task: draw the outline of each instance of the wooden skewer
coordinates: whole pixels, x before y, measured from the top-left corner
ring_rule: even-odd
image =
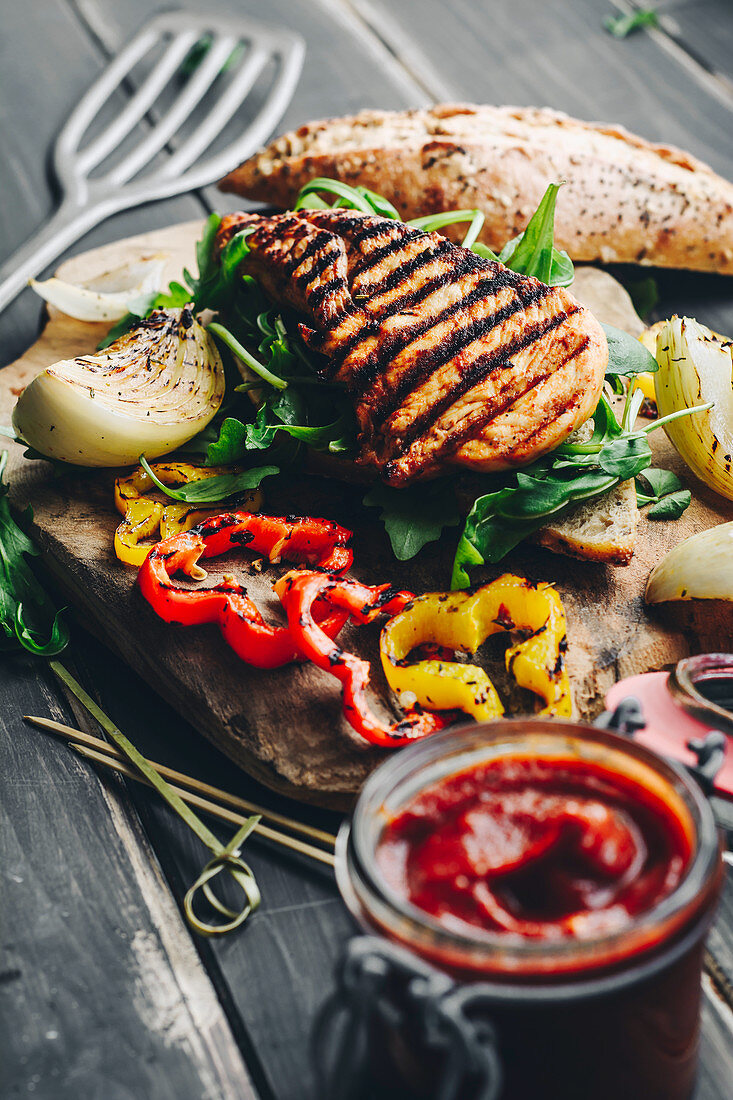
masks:
[[[333,834],[282,815],[161,764],[149,760],[151,765],[161,776],[182,788],[210,799],[222,806],[229,806],[248,815],[259,814],[271,822],[319,842],[333,849],[336,839]],[[50,719],[32,716],[24,716],[24,720],[43,730],[57,734],[72,742],[86,746],[116,760],[125,762],[126,759],[119,749],[104,740]]]
[[[334,855],[296,838],[264,825],[260,822],[255,827],[254,831],[264,838],[334,868],[335,862]],[[171,788],[188,804],[221,820],[240,826],[245,823],[246,818],[240,814],[172,783]],[[81,756],[103,765],[125,776],[148,786],[152,785],[135,769],[106,752],[100,752],[84,744],[71,741],[71,747]]]

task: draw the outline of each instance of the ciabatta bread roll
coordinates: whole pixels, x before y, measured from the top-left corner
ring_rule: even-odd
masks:
[[[481,240],[496,251],[524,228],[550,182],[566,180],[557,200],[555,240],[575,260],[632,263],[733,274],[733,185],[687,153],[670,146],[650,143],[617,126],[582,122],[550,109],[456,105],[397,112],[365,111],[355,116],[310,123],[282,136],[225,178],[220,188],[285,209],[292,205],[302,185],[316,176],[335,177],[351,185],[362,184],[390,199],[405,219],[433,212],[478,207],[487,215]],[[462,227],[446,232],[456,237]]]

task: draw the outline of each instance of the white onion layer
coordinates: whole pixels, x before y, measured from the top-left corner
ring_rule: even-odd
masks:
[[[152,459],[167,454],[186,443],[209,423],[221,404],[224,392],[224,370],[212,336],[194,319],[190,308],[156,312],[102,352],[56,363],[37,376],[21,394],[13,414],[13,427],[26,443],[46,457],[92,468],[136,464],[141,453]]]
[[[658,412],[660,417],[688,408],[712,402],[713,408],[683,417],[665,425],[666,433],[691,470],[712,489],[729,499],[733,499],[733,363],[730,341],[726,341],[692,319],[675,317],[664,325],[658,333],[656,351],[659,369],[655,376],[655,389]]]
[[[82,283],[71,283],[55,277],[42,282],[32,279],[28,282],[34,291],[50,304],[72,318],[87,322],[113,322],[125,316],[137,299],[155,293],[160,289],[167,258],[164,254],[157,253],[118,267]]]
[[[674,600],[713,599],[733,600],[733,522],[727,522],[693,535],[682,541],[669,552],[650,574],[646,588],[646,601],[652,605]]]

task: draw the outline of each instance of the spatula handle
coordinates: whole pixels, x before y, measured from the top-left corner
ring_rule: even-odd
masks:
[[[0,269],[0,314],[27,284],[28,280],[34,277],[56,259],[61,253],[106,216],[107,211],[99,204],[80,207],[68,201],[62,205],[42,228],[7,260]]]

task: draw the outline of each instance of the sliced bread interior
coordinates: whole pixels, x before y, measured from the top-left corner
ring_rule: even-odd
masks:
[[[628,565],[634,553],[637,522],[639,517],[634,480],[630,479],[620,484],[604,496],[581,504],[535,534],[534,541],[554,551],[586,560],[593,560],[618,565]]]

